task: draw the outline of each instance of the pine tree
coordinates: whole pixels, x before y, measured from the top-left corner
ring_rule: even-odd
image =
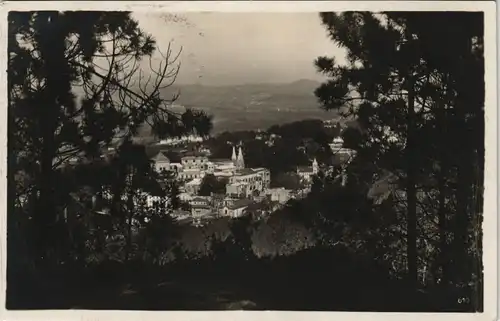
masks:
[[[34,256],[39,260],[49,256],[61,241],[54,229],[58,220],[58,209],[62,205],[56,197],[60,170],[72,161],[91,162],[101,158],[102,154],[111,144],[132,139],[145,123],[150,124],[158,138],[199,130],[204,135],[210,128],[210,118],[199,111],[184,118],[168,109],[175,97],[162,97],[163,90],[174,82],[178,71],[178,55],[169,47],[165,53],[161,53],[163,60],[158,69],[144,72],[139,68],[140,62],[158,52],[154,38],[141,30],[137,23],[127,12],[59,12],[41,11],[37,12],[9,12],[8,71],[9,95],[9,149],[12,160],[11,172],[29,177],[28,192],[36,196],[36,205],[31,204],[32,211],[28,215],[33,217],[33,245],[37,246]],[[22,198],[24,191],[17,184],[16,196]],[[182,123],[188,118],[189,124]],[[94,175],[95,181],[101,178]]]
[[[415,110],[414,105],[416,70],[418,66],[412,48],[411,38],[389,21],[386,26],[372,13],[360,13],[351,12],[340,14],[322,14],[322,18],[331,38],[340,45],[348,50],[348,67],[338,67],[332,59],[324,57],[318,58],[317,65],[320,71],[330,76],[331,80],[319,88],[316,93],[326,109],[339,108],[349,105],[348,111],[356,115],[360,124],[364,131],[364,147],[370,151],[374,162],[379,169],[384,168],[404,174],[402,182],[406,187],[407,207],[406,239],[407,243],[408,277],[411,282],[417,284],[416,221],[416,175],[414,165],[416,160],[415,145]]]
[[[351,130],[346,140],[359,152],[351,168],[359,172],[363,166],[374,169],[365,179],[369,185],[390,173],[399,179],[394,196],[398,196],[404,189],[405,199],[403,203],[398,201],[394,206],[405,209],[406,215],[400,222],[405,222],[406,252],[409,279],[414,286],[421,281],[418,271],[431,257],[426,256],[424,245],[430,236],[432,245],[440,249],[442,274],[453,274],[446,265],[446,261],[460,262],[470,246],[467,237],[472,226],[471,218],[481,211],[479,207],[471,209],[472,194],[480,194],[474,186],[482,186],[482,165],[484,154],[484,122],[483,118],[484,90],[484,60],[482,56],[482,13],[426,12],[390,12],[377,14],[365,12],[347,12],[342,14],[322,13],[321,18],[331,39],[339,46],[347,49],[347,65],[338,65],[333,58],[319,57],[316,62],[318,70],[330,78],[315,93],[325,109],[341,109],[344,114],[356,116],[360,131]],[[452,258],[446,255],[450,234],[454,236]],[[434,237],[434,221],[437,216],[439,240]],[[418,264],[418,257],[424,257],[423,263]],[[467,91],[466,83],[475,85]],[[463,137],[469,131],[471,139]],[[466,28],[465,20],[472,26]]]

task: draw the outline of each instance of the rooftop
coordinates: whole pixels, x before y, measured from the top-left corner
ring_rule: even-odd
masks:
[[[185,184],[188,185],[197,185],[201,184],[201,179],[197,178],[196,178],[192,180]]]
[[[219,169],[233,169],[235,168],[234,164],[222,164],[218,163],[220,164],[214,164],[216,165],[215,167]]]
[[[236,200],[233,204],[228,207],[231,209],[236,209],[249,206],[250,204],[255,203],[251,200],[247,199],[238,199],[240,200]]]
[[[180,152],[173,149],[168,149],[162,148],[158,146],[151,145],[146,147],[146,153],[148,157],[152,159],[156,157],[160,152],[172,162],[173,161],[180,161],[179,153]]]
[[[230,172],[221,171],[217,171],[216,173],[215,171],[213,175],[216,176],[225,176],[229,177],[232,176],[232,173]]]
[[[196,197],[192,199],[191,202],[209,202],[209,200],[205,198],[201,197]]]
[[[228,186],[243,186],[248,185],[247,183],[243,182],[234,182],[236,183],[228,184]]]
[[[242,168],[244,169],[237,170],[235,174],[237,176],[241,176],[254,174],[256,172],[252,169],[248,168]]]
[[[158,161],[162,162],[161,161],[169,162],[170,161],[168,157],[165,155],[163,151],[160,151],[152,158],[153,160],[158,162]]]
[[[210,209],[210,206],[208,205],[199,205],[195,204],[195,205],[190,206],[195,209]]]

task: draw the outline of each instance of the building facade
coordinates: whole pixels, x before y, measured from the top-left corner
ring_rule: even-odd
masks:
[[[224,206],[222,210],[223,211],[222,215],[234,218],[243,216],[245,213],[245,209],[254,202],[250,201],[252,200],[244,199],[239,199],[241,200],[236,200]]]
[[[308,166],[298,167],[296,173],[301,179],[302,180],[307,183],[311,183],[312,182],[312,178],[313,176],[318,174],[319,172],[319,166],[316,159],[314,159],[312,163],[312,166]]]
[[[181,164],[184,170],[196,169],[199,170],[207,170],[208,166],[208,159],[209,158],[204,155],[188,155],[181,158]]]
[[[196,195],[198,194],[202,183],[202,179],[200,178],[194,178],[194,179],[185,184],[185,192],[191,195]]]
[[[284,204],[288,202],[291,198],[291,190],[286,189],[283,187],[279,188],[275,188],[267,190],[266,193],[269,197],[272,202],[277,202],[281,204]]]

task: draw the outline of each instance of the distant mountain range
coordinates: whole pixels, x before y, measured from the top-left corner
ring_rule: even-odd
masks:
[[[176,103],[187,108],[201,109],[214,116],[214,132],[241,130],[247,130],[264,129],[272,125],[290,122],[308,118],[327,119],[334,118],[336,113],[322,111],[314,94],[314,90],[319,87],[321,83],[313,80],[299,80],[294,82],[283,84],[249,84],[229,86],[183,85],[175,85],[161,92],[164,98],[179,91],[180,95]]]

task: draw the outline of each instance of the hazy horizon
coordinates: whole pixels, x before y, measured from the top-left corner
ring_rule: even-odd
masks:
[[[214,87],[220,87],[243,86],[250,86],[254,85],[256,86],[260,85],[265,86],[267,85],[272,86],[287,85],[295,83],[302,81],[307,81],[316,82],[319,84],[321,83],[321,79],[310,79],[302,78],[304,79],[299,79],[287,81],[267,81],[249,82],[227,83],[222,82],[220,83],[189,83],[175,82],[172,86],[191,86]]]
[[[160,49],[164,51],[170,43],[174,55],[182,48],[180,58],[181,66],[176,85],[193,85],[216,86],[290,83],[300,80],[322,81],[326,79],[315,70],[314,59],[323,55],[333,56],[342,63],[345,54],[327,37],[327,33],[322,25],[318,13],[204,13],[193,12],[177,14],[142,12],[132,14],[138,21],[141,28],[155,38]],[[160,56],[155,55],[154,59],[159,62]]]

